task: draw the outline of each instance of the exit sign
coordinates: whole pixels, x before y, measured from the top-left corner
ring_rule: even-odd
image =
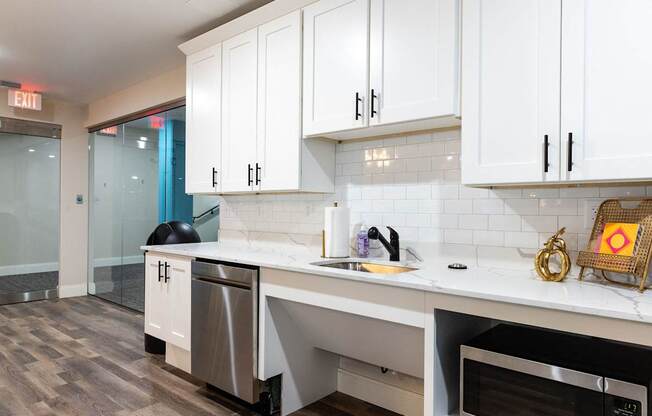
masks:
[[[41,94],[25,91],[14,89],[8,89],[8,105],[14,107],[38,111],[42,110],[42,99]]]

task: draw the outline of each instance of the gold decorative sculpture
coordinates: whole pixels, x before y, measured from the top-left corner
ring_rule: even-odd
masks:
[[[565,231],[565,227],[562,228],[545,243],[543,249],[539,250],[535,258],[535,269],[538,275],[547,281],[552,281],[559,282],[563,280],[571,269],[571,261],[567,251],[565,241],[560,237]],[[560,272],[553,272],[550,270],[549,263],[551,258],[557,255],[560,257]]]

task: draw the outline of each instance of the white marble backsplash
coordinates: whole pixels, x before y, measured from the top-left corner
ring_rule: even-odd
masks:
[[[302,245],[313,252],[320,252],[323,208],[337,201],[351,208],[352,237],[361,227],[393,225],[400,234],[402,246],[415,246],[424,256],[438,256],[449,250],[439,248],[452,245],[451,253],[483,267],[531,268],[534,254],[546,239],[561,227],[566,227],[565,239],[570,249],[576,251],[586,245],[590,230],[584,227],[584,206],[586,200],[633,196],[652,196],[652,187],[638,184],[615,186],[553,186],[533,188],[506,188],[492,189],[467,187],[460,184],[460,131],[456,128],[416,134],[340,143],[336,147],[336,194],[272,194],[229,196],[222,197],[220,238],[258,240],[260,244],[287,242],[292,245]],[[374,249],[372,255],[383,256],[383,249]]]

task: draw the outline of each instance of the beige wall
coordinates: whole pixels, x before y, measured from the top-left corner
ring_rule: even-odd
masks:
[[[101,123],[136,112],[170,101],[181,98],[185,96],[185,65],[176,69],[162,74],[90,103],[88,107],[88,116],[85,125],[90,126]]]
[[[7,105],[7,90],[0,87],[0,116],[56,123],[63,126],[61,148],[60,240],[60,297],[86,295],[88,215],[87,205],[88,187],[88,136],[83,124],[87,117],[86,107],[55,100],[44,99],[42,112],[14,109]],[[75,200],[77,194],[84,195],[84,205],[76,205]]]

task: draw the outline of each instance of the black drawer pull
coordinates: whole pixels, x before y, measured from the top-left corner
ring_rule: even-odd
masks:
[[[375,93],[375,89],[371,89],[370,106],[370,117],[372,118],[378,113],[375,109],[375,102],[378,97]]]
[[[170,266],[166,261],[165,264],[165,269],[164,280],[166,284],[170,279],[170,277],[168,271],[170,267]]]
[[[548,135],[544,135],[544,172],[547,173],[549,172],[549,137]]]
[[[252,174],[253,170],[251,164],[248,164],[247,173],[247,185],[250,186],[253,184]]]
[[[216,178],[217,172],[216,168],[213,167],[212,170],[212,181],[213,187],[215,187],[217,186],[217,182]]]
[[[257,185],[261,183],[260,175],[261,177],[262,175],[262,169],[258,162],[255,165],[255,171],[256,169],[255,176],[255,184]]]
[[[569,131],[568,136],[568,142],[567,157],[568,155],[567,162],[567,172],[571,172],[573,168],[573,133]]]
[[[161,269],[162,265],[163,265],[161,261],[158,261],[158,281],[160,282],[162,279],[162,274]]]
[[[360,103],[362,102],[362,98],[360,98],[360,95],[357,91],[355,94],[355,120],[359,120],[362,116],[359,109],[360,107]]]

